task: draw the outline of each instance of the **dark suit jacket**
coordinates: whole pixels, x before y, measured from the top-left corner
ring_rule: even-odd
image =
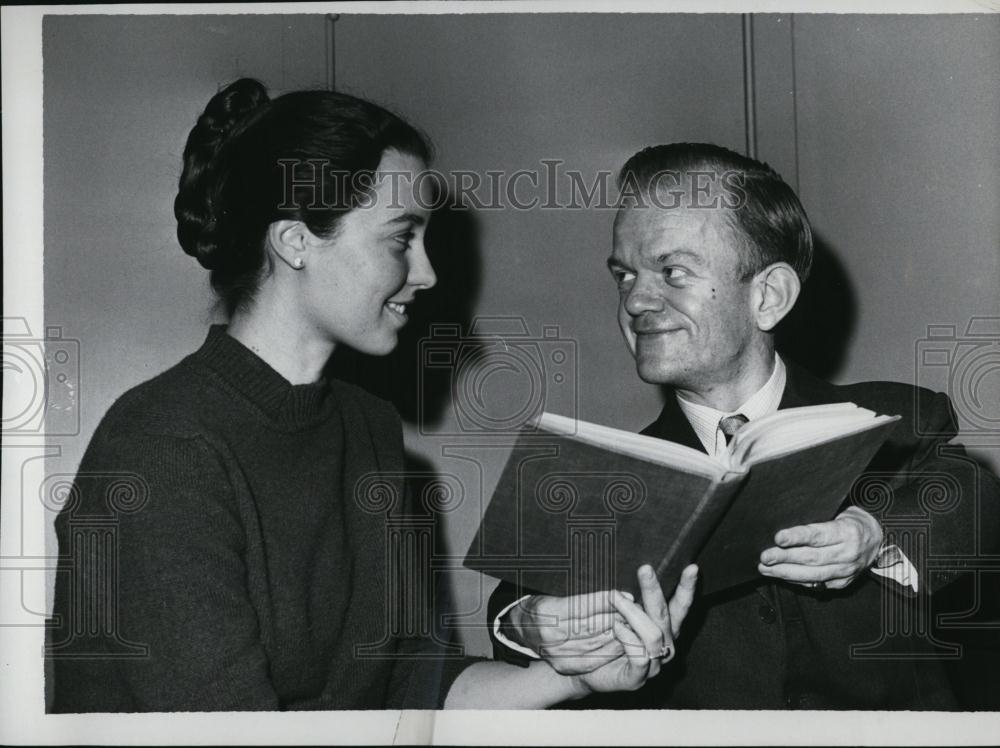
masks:
[[[852,709],[951,709],[957,706],[941,656],[956,657],[932,627],[931,595],[976,566],[975,554],[996,551],[1000,530],[1000,483],[964,454],[962,447],[944,446],[956,433],[954,414],[947,396],[899,383],[871,382],[835,387],[790,364],[781,408],[849,401],[881,413],[902,415],[902,421],[865,471],[866,481],[844,503],[856,503],[878,518],[920,572],[920,594],[907,593],[899,584],[866,574],[842,591],[811,591],[797,585],[764,580],[696,600],[678,640],[678,656],[638,692],[594,696],[565,706],[577,708]],[[669,396],[659,417],[641,433],[704,449],[673,396]],[[490,598],[490,619],[523,592],[503,582]],[[528,659],[493,640],[496,658],[525,665]]]

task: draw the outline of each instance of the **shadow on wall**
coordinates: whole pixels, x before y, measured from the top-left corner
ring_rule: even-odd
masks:
[[[451,396],[452,371],[424,366],[421,341],[430,337],[433,329],[442,325],[457,326],[462,332],[469,329],[481,285],[481,260],[478,222],[474,212],[450,199],[445,206],[435,211],[429,223],[425,239],[428,255],[439,280],[434,288],[420,292],[410,310],[410,321],[399,335],[399,343],[392,353],[383,357],[367,356],[345,347],[337,348],[324,374],[353,383],[394,404],[405,422],[433,427],[439,421]]]
[[[830,246],[820,237],[814,234],[814,255],[811,273],[793,310],[779,325],[776,336],[777,351],[785,358],[797,363],[821,379],[832,380],[840,373],[846,360],[849,342],[852,338],[857,319],[857,299],[846,269]]]

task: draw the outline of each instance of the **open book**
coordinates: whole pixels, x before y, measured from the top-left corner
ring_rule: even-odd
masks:
[[[738,431],[720,458],[672,442],[546,413],[518,438],[464,562],[466,566],[541,593],[565,595],[613,588],[636,591],[636,570],[643,563],[655,567],[668,598],[684,566],[696,560],[700,567],[700,590],[706,594],[759,578],[757,567],[760,552],[773,545],[774,534],[782,528],[833,519],[856,480],[899,420],[898,416],[878,415],[851,402],[781,410],[751,422]]]

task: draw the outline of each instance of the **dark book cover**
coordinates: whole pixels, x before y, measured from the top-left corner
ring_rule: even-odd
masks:
[[[655,567],[668,597],[684,567],[696,559],[701,569],[699,590],[708,594],[759,578],[757,560],[761,551],[773,544],[774,533],[785,527],[832,519],[854,481],[895,426],[894,421],[854,434],[839,437],[754,465],[748,472],[720,470],[716,479],[652,462],[557,434],[522,434],[509,458],[465,560],[465,566],[540,593],[562,596],[615,588],[637,592],[636,570],[644,563]]]
[[[761,578],[757,569],[760,553],[774,544],[774,536],[779,530],[799,525],[832,520],[841,510],[853,484],[897,425],[894,420],[868,430],[820,443],[795,452],[753,464],[720,522],[706,534],[707,539],[696,558],[699,568],[699,592],[707,594]],[[661,576],[666,593],[668,581],[677,579],[686,562]]]

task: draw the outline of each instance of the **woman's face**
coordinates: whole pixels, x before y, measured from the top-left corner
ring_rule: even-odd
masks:
[[[436,283],[436,277],[425,250],[424,239],[429,213],[426,207],[431,204],[428,179],[415,179],[426,166],[422,161],[410,155],[389,149],[382,157],[369,203],[355,208],[343,216],[333,238],[320,241],[310,252],[307,266],[301,271],[303,300],[307,321],[326,339],[372,355],[386,355],[396,346],[398,333],[407,320],[407,309],[418,291],[430,288]]]

